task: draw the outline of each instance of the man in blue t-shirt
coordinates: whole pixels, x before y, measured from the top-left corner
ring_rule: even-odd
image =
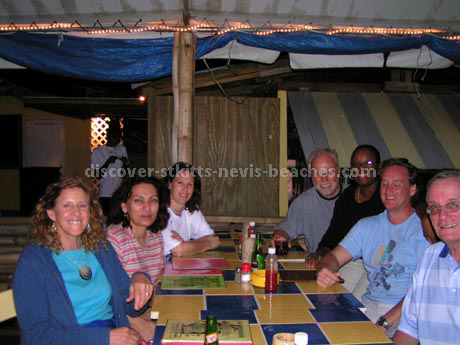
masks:
[[[339,268],[350,261],[362,258],[364,267],[370,282],[363,300],[369,319],[388,330],[387,334],[392,336],[400,319],[403,299],[411,283],[413,273],[420,258],[429,244],[424,237],[420,220],[411,206],[411,199],[416,192],[417,169],[405,159],[388,159],[382,164],[380,196],[386,210],[378,215],[362,219],[355,225],[341,242],[319,262],[317,270],[317,284],[327,288],[340,280]]]

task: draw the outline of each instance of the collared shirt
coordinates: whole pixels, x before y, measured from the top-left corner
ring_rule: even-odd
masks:
[[[180,216],[176,215],[172,209],[168,207],[169,216],[170,215],[167,226],[161,233],[163,237],[164,251],[165,256],[171,253],[171,250],[178,246],[182,241],[176,240],[172,238],[172,231],[177,232],[181,237],[183,241],[187,241],[198,239],[205,236],[214,235],[214,232],[207,222],[201,211],[197,210],[192,213],[185,209],[182,212]]]
[[[398,329],[414,338],[418,339],[422,345],[432,344],[439,345],[458,344],[460,331],[460,266],[450,254],[447,246],[441,241],[430,246],[426,251],[413,277],[412,286],[408,292],[404,301],[402,318]]]

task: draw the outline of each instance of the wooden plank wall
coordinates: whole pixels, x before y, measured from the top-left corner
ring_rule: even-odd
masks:
[[[205,215],[222,216],[275,217],[279,216],[279,176],[274,174],[279,173],[280,111],[279,99],[271,98],[260,98],[236,99],[240,104],[223,97],[195,97],[194,137],[194,166],[202,169],[202,208]],[[149,152],[149,166],[158,170],[170,164],[170,145],[173,105],[172,97],[152,97],[152,107],[149,103],[149,143],[153,143]]]
[[[162,168],[167,168],[174,162],[171,162],[171,142],[173,119],[173,97],[169,96],[164,96],[162,97],[148,97],[148,154],[147,163],[149,168],[154,168],[157,172]],[[161,177],[160,174],[153,174],[157,177]]]

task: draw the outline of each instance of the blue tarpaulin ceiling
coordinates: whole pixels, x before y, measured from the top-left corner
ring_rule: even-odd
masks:
[[[20,32],[0,35],[0,57],[15,64],[44,72],[70,77],[93,80],[127,82],[145,81],[170,75],[172,70],[173,38],[135,39],[119,39],[84,37],[62,34],[49,34]],[[226,34],[197,38],[196,58],[198,59],[233,42],[246,46],[282,52],[302,54],[320,54],[336,56],[399,52],[426,47],[431,51],[444,58],[456,63],[460,63],[460,42],[440,38],[433,35],[407,36],[361,35],[329,35],[315,32],[279,33],[263,36],[242,32],[230,32]]]

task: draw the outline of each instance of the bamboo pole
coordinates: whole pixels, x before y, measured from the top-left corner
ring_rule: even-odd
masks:
[[[179,146],[178,155],[178,160],[191,163],[193,162],[193,111],[195,63],[195,58],[196,42],[193,33],[189,32],[183,32],[179,34],[179,64],[178,69],[179,73],[178,77],[179,85],[179,112],[180,116],[179,125],[179,133],[178,142]]]
[[[174,163],[178,161],[179,141],[178,143],[179,132],[180,112],[179,106],[180,102],[179,83],[179,61],[180,51],[179,49],[180,33],[175,31],[174,35],[173,58],[172,81],[172,86],[174,101],[174,113],[172,129],[171,141],[171,163],[175,164]]]

